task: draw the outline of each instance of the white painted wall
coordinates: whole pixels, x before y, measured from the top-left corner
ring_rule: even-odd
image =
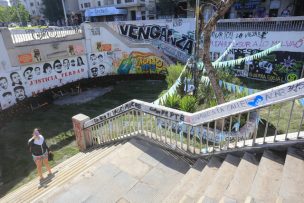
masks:
[[[7,71],[11,66],[12,68],[12,65],[10,61],[6,46],[5,45],[3,39],[2,33],[0,31],[0,48],[1,52],[0,57],[0,73],[4,71]]]

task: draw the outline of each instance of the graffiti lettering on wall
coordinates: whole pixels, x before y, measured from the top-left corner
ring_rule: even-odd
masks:
[[[83,60],[84,56],[80,56],[78,57],[69,58],[63,59],[57,59],[57,60],[44,63],[34,64],[30,66],[24,66],[17,70],[9,72],[2,72],[0,75],[0,99],[1,109],[5,109],[25,99],[26,98],[52,88],[58,87],[71,82],[79,80],[83,78],[87,77],[87,68]]]
[[[188,54],[178,49],[177,49],[173,46],[169,44],[165,43],[161,41],[155,41],[157,40],[153,41],[152,40],[152,45],[154,45],[156,47],[166,55],[173,57],[181,61],[182,62],[186,63],[187,59],[188,61],[189,56]]]
[[[155,115],[156,115],[169,118],[173,119],[177,121],[184,121],[184,115],[175,113],[170,111],[167,111],[162,109],[158,109],[154,107],[150,107],[149,110],[149,111]]]
[[[95,124],[103,121],[112,117],[114,117],[133,109],[138,109],[150,114],[162,117],[169,118],[176,121],[184,121],[186,120],[186,116],[177,112],[172,111],[168,111],[155,105],[149,103],[145,103],[131,101],[129,102],[124,104],[106,113],[94,118],[85,124],[85,128]]]
[[[139,26],[131,24],[125,24],[123,25],[117,25],[119,26],[119,30],[121,35],[126,36],[133,40],[159,40],[170,44],[182,51],[186,52],[187,54],[191,55],[193,46],[194,44],[193,38],[192,38],[187,35],[182,34],[181,36],[175,34],[177,33],[172,29],[168,29],[168,26],[150,25]]]
[[[223,52],[225,48],[227,48],[232,41],[235,40],[234,48],[238,48],[242,49],[246,48],[251,49],[260,49],[264,50],[281,42],[281,51],[286,51],[303,52],[304,40],[303,34],[300,34],[300,32],[291,32],[286,35],[286,32],[214,32],[212,34],[212,38],[211,42],[212,46],[212,51],[219,51]]]
[[[288,82],[296,80],[300,77],[304,63],[304,58],[302,53],[288,52],[273,52],[273,53],[265,57],[251,61],[248,61],[240,65],[235,67],[236,72],[239,72],[241,70],[248,73],[248,77],[251,78],[268,81],[277,82]],[[235,57],[237,58],[243,55],[239,51],[235,52]],[[251,50],[252,54],[257,50]]]
[[[100,27],[94,27],[90,29],[93,36],[94,35],[100,35],[101,34]]]
[[[108,118],[116,116],[127,111],[127,110],[136,109],[141,109],[141,105],[137,103],[133,102],[129,102],[127,103],[122,105],[116,108],[111,111],[101,115],[93,119],[93,123],[95,124],[103,121],[104,120],[108,119]],[[91,125],[89,122],[85,127]]]
[[[250,38],[254,38],[256,37],[260,39],[265,39],[268,33],[269,32],[252,31],[248,31],[250,32],[213,32],[212,34],[212,38],[217,39],[229,39],[231,40],[235,38],[238,39]]]
[[[118,75],[119,74],[128,74],[132,73],[135,74],[146,73],[167,74],[167,70],[166,69],[167,65],[165,61],[159,57],[152,53],[135,52],[131,52],[128,57],[122,60],[117,70]]]

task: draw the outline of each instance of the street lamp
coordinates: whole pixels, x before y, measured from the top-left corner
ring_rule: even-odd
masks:
[[[63,9],[64,13],[65,21],[65,25],[68,26],[68,23],[66,11],[65,7],[64,0],[61,0],[62,2]]]

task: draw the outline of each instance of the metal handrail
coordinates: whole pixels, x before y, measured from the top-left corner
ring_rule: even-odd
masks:
[[[284,141],[291,139],[297,139],[303,135],[302,130],[304,111],[296,121],[299,126],[295,134],[290,135],[291,123],[296,99],[304,98],[304,79],[296,81],[251,95],[247,97],[198,112],[193,114],[149,103],[137,100],[133,100],[111,110],[84,123],[84,129],[87,135],[90,139],[90,145],[95,145],[129,136],[140,134],[159,140],[171,147],[176,148],[197,154],[208,154],[217,151],[225,151],[232,148],[252,147],[258,144],[263,144],[271,142]],[[277,105],[286,104],[292,103],[289,113],[288,124],[284,133],[286,134],[279,135],[278,128],[281,117],[281,106],[277,113]],[[265,127],[260,127],[261,114],[265,115],[266,119]],[[239,110],[233,111],[225,111],[224,109],[229,107],[239,108]],[[270,120],[270,112],[275,112],[275,121]],[[274,133],[270,124],[276,125]],[[253,107],[249,107],[243,104],[249,104]],[[260,104],[257,102],[265,102]]]
[[[256,18],[247,18],[229,19],[225,19],[219,20],[216,27],[216,31],[303,31],[304,29],[304,16],[299,16],[295,17],[278,17]]]
[[[78,34],[82,34],[82,29],[78,26],[69,26],[65,27],[53,27],[37,29],[20,30],[16,30],[12,29],[10,31],[12,40],[14,44],[28,41],[41,40],[56,38],[63,38],[67,36]]]

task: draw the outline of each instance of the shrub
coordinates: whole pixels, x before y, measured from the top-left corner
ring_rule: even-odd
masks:
[[[171,94],[173,95],[169,95],[163,103],[162,101],[162,105],[164,105],[164,106],[176,109],[178,109],[180,100],[181,99],[179,95],[175,94]]]
[[[197,99],[193,96],[191,96],[187,95],[189,96],[184,96],[180,101],[179,105],[179,109],[184,111],[193,113],[196,109],[197,103]]]
[[[172,65],[167,68],[168,73],[166,77],[166,81],[169,89],[172,85],[173,85],[178,78],[184,67],[184,66],[180,64],[175,64],[177,65]]]

